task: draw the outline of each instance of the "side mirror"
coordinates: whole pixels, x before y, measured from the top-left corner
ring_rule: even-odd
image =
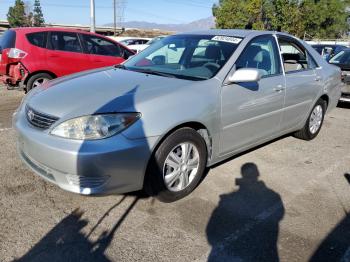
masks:
[[[233,83],[238,83],[253,82],[257,82],[261,79],[263,75],[263,71],[258,69],[252,68],[242,68],[237,70],[230,76],[229,77],[227,82],[230,84]]]

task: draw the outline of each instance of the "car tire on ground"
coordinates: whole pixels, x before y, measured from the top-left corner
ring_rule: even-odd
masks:
[[[161,202],[173,202],[186,196],[194,190],[201,180],[206,169],[207,155],[207,149],[205,141],[197,131],[191,128],[186,127],[177,130],[167,137],[158,148],[151,159],[147,171],[145,185],[145,190],[147,194],[157,197]]]
[[[26,91],[28,92],[32,89],[39,85],[45,83],[43,82],[48,81],[54,78],[50,75],[46,73],[39,73],[30,77],[27,82],[26,87]]]
[[[308,141],[313,139],[317,136],[321,129],[323,123],[325,112],[327,108],[327,102],[320,98],[316,103],[311,111],[311,112],[303,128],[300,130],[294,133],[294,136],[301,139],[306,140]]]

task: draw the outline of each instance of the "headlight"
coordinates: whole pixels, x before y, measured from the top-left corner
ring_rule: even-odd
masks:
[[[131,125],[140,118],[141,114],[137,113],[121,113],[119,114],[111,114],[93,115],[80,117],[68,120],[60,124],[51,131],[51,134],[57,136],[65,138],[80,140],[93,140],[106,138],[114,135],[124,130]]]

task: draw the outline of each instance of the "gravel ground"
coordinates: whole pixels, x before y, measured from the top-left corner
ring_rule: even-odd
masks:
[[[350,106],[338,107],[327,116],[322,130],[315,140],[307,142],[290,137],[285,137],[234,158],[211,169],[206,178],[189,197],[172,204],[164,204],[136,193],[103,197],[86,197],[66,192],[36,176],[21,163],[16,154],[14,132],[11,128],[11,115],[23,96],[23,92],[6,90],[0,86],[0,261],[203,261],[350,261],[350,200],[350,185],[344,175],[350,172]]]

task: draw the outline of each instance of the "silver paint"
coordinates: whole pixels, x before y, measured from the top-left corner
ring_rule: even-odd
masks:
[[[191,81],[144,74],[110,67],[81,73],[57,79],[44,84],[29,92],[14,117],[13,122],[18,134],[18,146],[20,154],[27,156],[24,160],[33,171],[66,190],[84,194],[123,193],[143,188],[144,177],[149,160],[157,145],[173,130],[188,123],[196,123],[205,127],[206,141],[210,152],[207,165],[210,166],[243,151],[280,136],[300,129],[305,123],[315,103],[321,96],[326,95],[329,99],[327,111],[333,109],[337,104],[340,97],[340,69],[325,62],[318,53],[301,40],[296,40],[304,45],[319,65],[317,69],[288,74],[283,73],[279,75],[260,79],[257,91],[252,91],[237,84],[229,84],[227,79],[235,70],[235,61],[250,40],[257,36],[267,34],[283,34],[271,32],[238,30],[211,30],[190,34],[235,36],[244,38],[235,52],[214,78],[202,81]],[[113,112],[139,112],[143,115],[140,120],[118,135],[105,139],[93,141],[75,141],[51,136],[50,131],[59,124],[71,118],[98,113],[111,113]],[[25,104],[40,112],[59,117],[58,121],[48,130],[41,130],[29,125],[25,115]],[[101,177],[100,181],[107,181],[95,188],[83,187],[68,182],[70,178],[81,177],[87,182],[89,178]],[[43,173],[51,175],[54,179],[46,178]]]

